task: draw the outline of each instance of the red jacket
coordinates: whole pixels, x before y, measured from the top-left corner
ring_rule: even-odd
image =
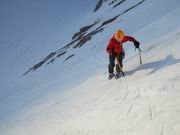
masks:
[[[108,45],[106,49],[107,53],[111,54],[115,53],[116,54],[121,54],[123,51],[122,43],[123,45],[123,43],[128,41],[135,42],[136,42],[136,39],[130,36],[124,36],[124,38],[121,43],[116,41],[116,38],[115,40],[114,35],[110,40]]]

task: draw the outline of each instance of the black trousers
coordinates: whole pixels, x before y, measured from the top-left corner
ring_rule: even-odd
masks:
[[[125,53],[124,52],[122,53],[121,54],[117,56],[111,55],[109,55],[109,62],[108,69],[109,73],[114,73],[115,62],[116,56],[117,58],[117,59],[119,62],[121,66],[122,68],[123,66],[122,62],[123,64],[123,58],[124,60]],[[120,72],[120,69],[117,63],[116,65],[116,72]]]

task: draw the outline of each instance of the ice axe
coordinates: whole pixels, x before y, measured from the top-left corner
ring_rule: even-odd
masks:
[[[142,59],[141,54],[142,50],[139,48],[138,47],[139,54],[138,52],[139,55],[140,65],[142,65]],[[135,49],[136,51],[136,48]]]
[[[125,77],[125,75],[122,69],[122,67],[119,62],[117,57],[116,56],[116,60],[121,72],[124,77]]]

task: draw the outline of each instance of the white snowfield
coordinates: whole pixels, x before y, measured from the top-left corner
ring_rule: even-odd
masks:
[[[6,89],[1,90],[0,101],[0,135],[180,135],[180,5],[179,0],[167,0],[166,2],[161,0],[150,0],[148,3],[134,9],[134,12],[130,12],[111,24],[112,25],[103,32],[98,35],[75,53],[76,57],[66,63],[62,63],[58,64],[59,61],[49,66],[45,67],[17,80],[18,85],[12,84],[8,87],[15,86],[14,91],[9,89],[6,93]],[[138,51],[134,52],[134,46],[129,42],[124,45],[127,53],[124,62],[124,70],[126,77],[122,77],[118,79],[107,80],[108,74],[107,70],[108,62],[108,56],[105,51],[108,40],[116,29],[120,26],[125,29],[141,43],[142,53],[142,59],[143,65],[139,65],[139,60]],[[153,15],[153,11],[146,12],[145,7],[156,5],[156,2],[162,4],[159,8],[159,12],[152,17],[147,14]],[[141,16],[141,12],[143,17],[147,16],[147,20],[141,20],[137,26],[133,26],[133,20],[136,13],[138,20]],[[91,21],[84,18],[84,22]],[[97,13],[102,14],[103,10],[101,10]],[[96,15],[90,17],[96,19]],[[154,12],[158,11],[156,7]],[[130,25],[134,31],[131,31]],[[131,23],[127,21],[131,19]],[[50,78],[46,78],[47,74]]]

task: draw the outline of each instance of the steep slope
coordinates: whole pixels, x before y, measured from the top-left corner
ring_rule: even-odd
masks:
[[[109,19],[119,15],[118,11],[122,10],[121,14],[135,3],[128,2],[124,9],[115,8],[108,13],[110,7],[104,4],[98,11],[83,18],[81,23],[77,28],[86,26],[101,16],[101,22],[87,30],[87,34],[103,24],[104,31],[96,35],[82,46],[78,49],[69,48],[66,54],[52,64],[43,67],[34,72],[30,73],[25,76],[21,76],[23,72],[18,72],[12,85],[8,82],[2,86],[1,94],[0,129],[1,134],[6,135],[16,134],[19,135],[42,134],[49,135],[64,134],[68,135],[73,134],[81,135],[88,134],[102,135],[117,134],[135,135],[138,134],[158,135],[160,134],[179,135],[180,131],[179,115],[180,109],[179,91],[180,85],[180,76],[179,72],[180,62],[179,48],[180,38],[180,22],[177,18],[180,14],[179,2],[175,0],[165,3],[161,0],[147,1],[123,15],[118,17],[111,23],[104,23]],[[139,66],[138,56],[131,44],[125,44],[126,52],[127,53],[124,65],[124,70],[127,77],[116,80],[107,81],[107,67],[108,61],[105,49],[108,40],[119,26],[125,30],[127,34],[131,34],[140,40],[143,51],[143,66]],[[66,58],[74,54],[68,61],[63,62]],[[140,1],[135,1],[136,6]],[[158,4],[161,4],[161,11]],[[153,6],[153,11],[147,9],[152,9]]]

